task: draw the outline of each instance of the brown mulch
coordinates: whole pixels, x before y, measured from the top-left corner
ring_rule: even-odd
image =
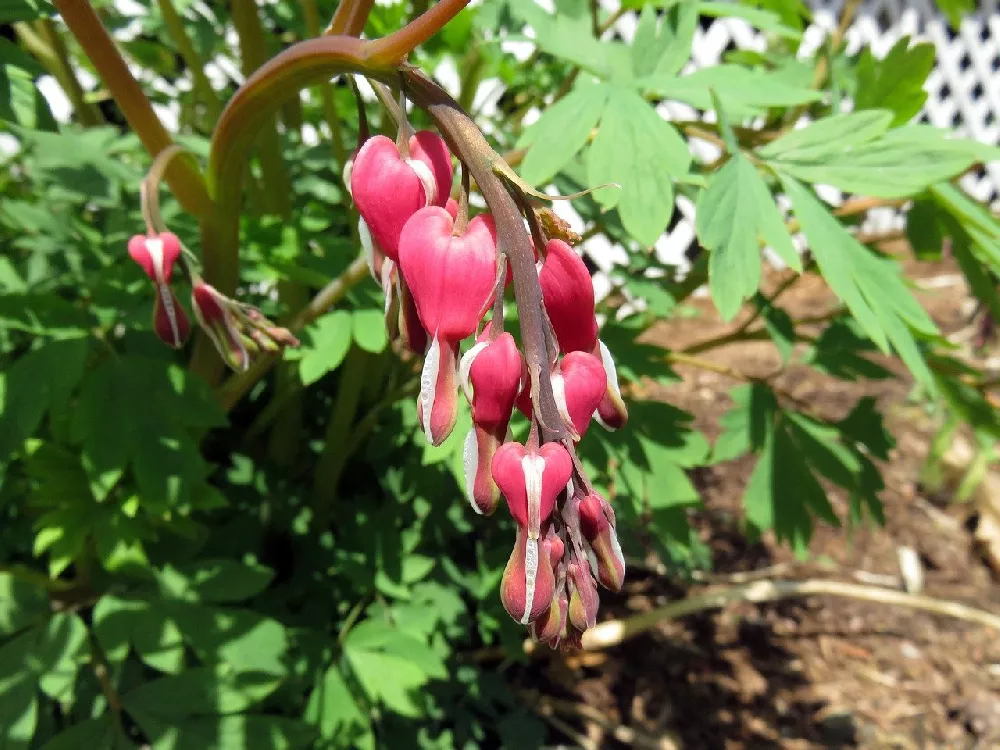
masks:
[[[610,724],[635,729],[643,740],[670,738],[682,748],[1000,748],[1000,633],[955,619],[860,601],[814,597],[760,605],[745,604],[661,624],[657,629],[601,654],[547,657],[541,665],[553,696],[573,695]],[[828,378],[806,367],[791,365],[778,378],[779,385],[826,417],[842,417],[862,395],[875,396],[898,443],[884,467],[886,528],[845,530],[818,527],[811,546],[811,560],[837,567],[844,581],[855,571],[899,577],[898,549],[905,544],[918,552],[925,572],[925,593],[1000,613],[1000,586],[970,545],[970,507],[951,503],[946,495],[925,490],[919,480],[934,425],[923,406],[907,400],[910,386],[905,380],[846,382]],[[751,458],[693,472],[706,507],[693,519],[700,535],[712,550],[716,575],[751,570],[781,563],[797,564],[789,550],[769,537],[751,545],[741,531],[741,497],[753,465]],[[713,438],[718,434],[718,418],[732,405],[726,393],[736,382],[715,372],[678,366],[683,381],[651,394],[694,413],[696,426]],[[605,617],[647,609],[695,591],[650,572],[631,571],[626,593],[601,605]],[[732,329],[719,321],[708,299],[689,301],[698,315],[677,316],[653,334],[652,340],[677,348]],[[778,353],[770,342],[750,342],[706,352],[701,356],[753,375],[769,374],[779,367]],[[966,325],[968,312],[965,286],[957,284],[917,293],[946,335]],[[793,317],[820,314],[835,302],[820,280],[803,278],[782,298]],[[567,720],[598,747],[627,747],[588,719]],[[910,268],[918,278],[942,278],[956,272],[945,263]],[[788,575],[802,579],[816,574],[816,564],[807,564]],[[839,513],[845,513],[844,499],[833,490],[831,499]],[[773,289],[783,274],[770,273],[764,287]]]

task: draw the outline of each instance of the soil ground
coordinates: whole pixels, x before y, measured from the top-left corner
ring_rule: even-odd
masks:
[[[661,624],[656,630],[603,653],[548,657],[543,663],[547,694],[565,700],[572,696],[578,709],[556,712],[569,740],[572,727],[594,747],[771,748],[1000,748],[1000,635],[984,627],[949,618],[886,605],[843,599],[814,597],[760,605],[742,604]],[[947,493],[927,491],[918,480],[935,427],[919,404],[908,402],[908,380],[843,382],[793,364],[780,375],[777,383],[827,417],[843,417],[861,396],[874,395],[898,444],[884,466],[886,527],[856,531],[849,539],[843,530],[819,527],[811,547],[812,560],[833,561],[839,574],[825,576],[849,581],[858,575],[900,577],[899,547],[915,549],[924,567],[925,593],[1000,613],[1000,586],[974,550],[970,533],[970,506],[953,503]],[[797,563],[788,549],[768,537],[750,546],[739,530],[741,496],[754,463],[749,458],[694,473],[706,507],[694,520],[714,556],[714,574],[722,576],[779,565],[784,579],[816,576],[816,565]],[[678,366],[682,381],[653,395],[694,413],[697,427],[715,438],[719,417],[731,406],[727,393],[735,381],[714,372]],[[946,335],[966,326],[968,319],[967,289],[947,262],[910,267],[911,277],[938,281],[937,288],[917,294]],[[625,592],[619,598],[602,597],[602,615],[622,616],[703,590],[653,573],[633,570]],[[676,349],[734,328],[720,322],[709,300],[693,300],[696,316],[677,316],[652,334],[654,340]],[[704,357],[755,376],[774,372],[781,363],[771,342],[749,342],[705,352]],[[808,277],[795,284],[781,300],[793,317],[820,314],[836,302],[820,280]],[[774,288],[783,275],[774,271],[764,281],[765,290]],[[830,493],[837,510],[844,512],[842,498]]]

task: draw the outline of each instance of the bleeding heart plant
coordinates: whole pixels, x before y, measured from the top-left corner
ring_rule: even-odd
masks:
[[[531,208],[527,195],[537,196],[489,147],[468,118],[436,85],[410,68],[400,67],[405,93],[429,112],[443,136],[429,129],[414,133],[406,117],[405,103],[381,83],[370,82],[395,123],[397,138],[369,134],[363,104],[359,98],[360,144],[341,169],[343,181],[360,215],[358,230],[364,264],[385,294],[385,329],[402,357],[422,356],[416,412],[426,441],[436,446],[447,440],[457,422],[460,389],[469,402],[473,425],[463,444],[467,500],[484,517],[494,513],[503,497],[516,527],[515,544],[501,581],[501,600],[508,613],[539,639],[554,647],[579,645],[582,632],[597,622],[598,583],[615,590],[621,588],[625,566],[617,540],[613,510],[591,487],[575,449],[594,418],[616,428],[627,419],[610,353],[600,340],[593,285],[585,264],[569,242],[580,240],[549,211]],[[190,326],[169,285],[177,263],[191,280],[194,315],[223,360],[236,371],[247,371],[258,353],[276,354],[298,343],[290,331],[270,323],[257,309],[233,299],[202,278],[197,261],[159,219],[155,185],[175,151],[167,150],[156,160],[141,194],[148,233],[133,238],[128,250],[157,287],[154,329],[170,346],[181,346]],[[512,281],[523,352],[513,333],[505,331],[505,298]],[[529,422],[524,442],[513,442],[511,426],[516,405]],[[473,176],[488,210],[470,217],[469,198]],[[453,159],[446,137],[462,168],[461,190],[452,198]],[[463,356],[463,341],[476,338]]]

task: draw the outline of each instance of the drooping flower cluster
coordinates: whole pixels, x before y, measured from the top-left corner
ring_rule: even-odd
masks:
[[[466,219],[467,208],[448,200],[453,174],[451,157],[443,140],[433,132],[423,131],[397,143],[378,135],[363,143],[344,176],[361,217],[359,229],[370,270],[385,292],[387,329],[413,352],[424,356],[416,410],[427,441],[438,446],[451,434],[457,418],[459,389],[470,402],[473,424],[464,444],[467,499],[478,514],[491,515],[503,497],[517,526],[515,544],[502,578],[501,599],[508,613],[549,645],[578,644],[582,632],[596,623],[599,584],[617,592],[624,579],[624,560],[616,536],[614,511],[590,486],[575,455],[575,446],[594,419],[613,430],[628,420],[610,353],[599,338],[592,281],[584,262],[566,241],[554,237],[543,244],[538,274],[542,300],[559,352],[550,359],[549,380],[569,440],[549,440],[539,422],[528,370],[514,337],[503,329],[501,298],[510,276],[503,276],[496,229],[489,213]],[[526,444],[511,441],[509,426],[516,406],[532,423]],[[475,336],[474,344],[460,357],[460,343]]]
[[[254,355],[263,352],[275,353],[287,346],[298,346],[298,341],[287,329],[275,325],[253,306],[230,299],[205,282],[193,271],[185,265],[192,278],[192,306],[198,323],[210,338],[225,362],[234,369],[241,371],[248,368]],[[170,286],[175,265],[184,263],[180,241],[174,233],[149,230],[146,234],[133,236],[128,243],[129,254],[155,284],[156,292],[153,314],[153,327],[157,337],[174,348],[182,348],[190,333],[190,320]]]
[[[599,338],[593,284],[585,264],[568,242],[576,238],[550,214],[522,205],[534,235],[537,284],[531,292],[546,331],[524,328],[526,359],[512,334],[504,330],[503,297],[512,278],[490,213],[468,217],[468,180],[460,203],[449,198],[455,171],[446,142],[431,130],[412,134],[404,119],[396,142],[381,135],[367,138],[344,168],[343,178],[360,214],[359,234],[369,269],[385,294],[385,322],[390,337],[423,358],[416,410],[423,433],[430,444],[439,445],[455,430],[461,389],[470,404],[473,425],[463,444],[467,499],[476,513],[490,516],[504,499],[517,528],[514,546],[501,581],[501,602],[510,615],[549,645],[578,645],[583,632],[596,624],[599,584],[617,592],[626,572],[612,507],[591,487],[575,451],[593,419],[612,430],[628,421],[611,354]],[[291,332],[272,323],[257,309],[226,296],[200,278],[192,258],[175,235],[161,230],[156,207],[145,202],[152,191],[143,191],[147,233],[131,238],[128,252],[155,284],[154,331],[168,344],[179,349],[190,333],[190,321],[170,286],[176,264],[191,278],[194,316],[227,363],[236,370],[246,370],[256,354],[299,344]],[[526,442],[513,442],[510,424],[516,408],[529,419]],[[529,262],[527,277],[517,281],[522,287],[536,284]],[[462,341],[475,340],[462,356]]]

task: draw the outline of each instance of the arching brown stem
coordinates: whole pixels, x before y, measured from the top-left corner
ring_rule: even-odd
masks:
[[[511,265],[525,356],[531,380],[532,399],[545,441],[562,440],[569,436],[557,407],[549,374],[549,359],[547,354],[546,323],[532,245],[518,206],[508,191],[508,186],[497,176],[496,167],[501,158],[489,145],[480,131],[454,100],[436,84],[417,70],[409,68],[404,72],[408,90],[414,102],[428,111],[451,148],[468,167],[492,213],[497,229],[499,248],[507,257]]]

